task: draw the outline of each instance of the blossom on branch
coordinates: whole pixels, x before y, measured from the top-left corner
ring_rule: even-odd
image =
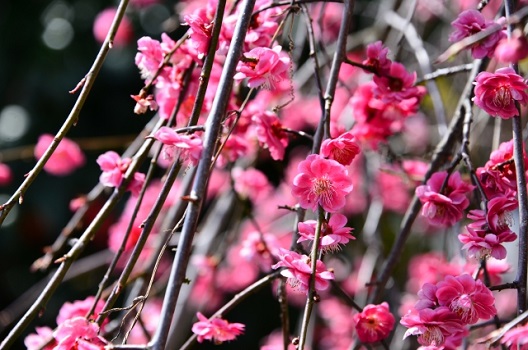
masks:
[[[354,158],[360,153],[360,149],[358,145],[355,141],[354,135],[350,132],[346,132],[333,139],[325,139],[321,146],[321,155],[327,158],[335,160],[341,164],[346,166],[351,164]]]
[[[214,341],[215,344],[220,344],[225,341],[230,341],[235,339],[236,337],[244,332],[245,325],[240,323],[232,323],[220,318],[214,318],[210,320],[198,311],[197,316],[199,321],[193,324],[192,328],[192,332],[196,334],[198,342],[202,342],[206,340]]]
[[[495,73],[485,72],[479,73],[476,77],[474,93],[475,93],[473,100],[476,105],[492,116],[508,119],[519,115],[519,111],[515,103],[517,102],[522,105],[528,104],[528,95],[527,91],[528,87],[525,80],[510,67],[499,68]]]
[[[315,211],[319,204],[327,212],[333,213],[342,208],[345,204],[345,198],[352,190],[353,186],[347,170],[343,165],[334,160],[326,159],[316,153],[308,156],[306,160],[302,161],[298,166],[298,173],[293,180],[292,193],[299,201],[301,207]]]
[[[248,77],[248,87],[255,88],[262,86],[268,89],[274,89],[275,85],[284,79],[288,79],[288,70],[290,63],[289,57],[281,53],[282,46],[276,46],[272,49],[261,47],[255,48],[244,54],[237,66],[237,72],[234,77],[235,80],[242,80]]]
[[[57,329],[52,333],[57,342],[57,346],[53,350],[69,350],[73,349],[84,350],[103,350],[107,344],[106,340],[98,335],[99,329],[98,323],[91,322],[82,317],[74,317],[76,318],[69,319],[60,324]]]
[[[115,151],[108,151],[98,157],[96,161],[99,165],[102,171],[103,171],[100,177],[101,184],[108,187],[119,187],[132,161],[130,158],[121,158]],[[133,177],[127,188],[127,190],[131,191],[133,195],[138,195],[141,188],[145,180],[145,174],[136,172]]]
[[[298,254],[298,253],[281,248],[279,248],[279,255],[280,261],[271,267],[274,269],[281,267],[286,267],[281,271],[281,275],[288,278],[288,282],[293,289],[303,293],[308,293],[311,273],[312,269],[310,257]],[[321,260],[317,260],[316,264],[315,281],[315,290],[318,291],[326,290],[330,285],[329,281],[334,279],[334,273],[326,268],[325,264]]]
[[[174,161],[175,158],[179,158],[183,161],[187,161],[194,166],[198,164],[203,148],[202,143],[202,139],[194,134],[187,135],[178,133],[173,129],[168,127],[162,127],[154,133],[153,137],[165,145],[163,149],[163,157],[170,161]]]
[[[351,240],[355,239],[350,233],[353,229],[349,227],[344,227],[347,223],[347,218],[343,215],[338,213],[334,213],[327,222],[323,222],[322,224],[320,236],[320,244],[319,248],[324,251],[333,251],[338,250],[341,244],[345,245]],[[299,238],[297,242],[310,241],[314,240],[317,223],[315,220],[307,220],[298,224]]]
[[[374,343],[382,340],[388,337],[390,333],[394,328],[395,320],[389,309],[389,305],[385,302],[378,305],[369,304],[363,308],[362,312],[354,315],[355,328],[359,339],[364,343]]]

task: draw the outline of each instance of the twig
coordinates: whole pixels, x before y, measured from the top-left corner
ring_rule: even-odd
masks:
[[[417,80],[416,84],[420,84],[428,80],[437,79],[437,78],[451,75],[472,70],[473,66],[473,62],[468,64],[464,64],[456,66],[444,68],[442,68],[430,73],[424,74],[423,78]]]

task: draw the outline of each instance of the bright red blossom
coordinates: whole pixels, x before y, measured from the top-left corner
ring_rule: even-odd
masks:
[[[522,105],[528,104],[528,94],[526,91],[528,87],[525,80],[510,67],[499,68],[495,73],[485,72],[479,73],[476,78],[474,91],[475,95],[473,99],[474,103],[492,116],[499,117],[505,119],[509,119],[520,114],[516,105],[516,101]]]
[[[356,327],[357,335],[361,342],[366,343],[373,343],[386,339],[394,327],[395,321],[394,316],[390,313],[388,304],[384,301],[382,304],[376,305],[368,304],[370,305],[365,306],[362,312],[354,315],[355,329]]]
[[[215,344],[219,344],[225,341],[230,341],[235,339],[236,337],[244,332],[245,325],[240,323],[230,323],[227,321],[220,318],[214,318],[210,320],[198,311],[197,316],[199,321],[193,324],[192,328],[192,332],[198,336],[197,339],[200,344],[204,340],[211,340],[215,342]]]
[[[333,160],[325,159],[316,153],[308,156],[306,160],[302,161],[298,166],[299,174],[293,179],[292,193],[299,201],[301,207],[315,211],[320,204],[325,211],[332,213],[342,208],[345,204],[345,198],[352,190],[353,186],[347,170],[343,165]]]

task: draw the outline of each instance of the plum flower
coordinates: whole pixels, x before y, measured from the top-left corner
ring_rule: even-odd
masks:
[[[515,349],[526,350],[528,347],[528,324],[524,324],[526,325],[519,326],[515,328],[508,330],[501,339],[501,344],[507,345],[509,349]]]
[[[306,209],[316,210],[318,205],[321,205],[324,210],[331,213],[335,212],[340,209],[345,205],[345,198],[352,190],[353,186],[347,170],[344,166],[336,161],[324,158],[319,155],[313,154],[308,156],[306,160],[302,161],[298,166],[299,175],[298,173],[293,180],[292,193],[298,200],[301,206]]]
[[[269,150],[271,157],[275,160],[282,160],[284,157],[285,149],[289,142],[287,133],[282,129],[282,125],[278,117],[273,112],[265,111],[261,113],[258,113],[252,117],[252,122],[254,123],[256,135],[259,143],[265,146]]]
[[[479,280],[475,280],[468,274],[464,274],[460,276],[448,276],[442,281],[437,284],[437,288],[436,295],[441,306],[447,306],[453,312],[458,315],[463,323],[468,324],[474,324],[480,319],[487,320],[496,315],[497,311],[494,305],[495,299],[491,291]]]
[[[74,317],[76,318],[69,319],[60,324],[57,329],[52,333],[57,342],[57,346],[53,350],[69,350],[71,349],[86,350],[104,349],[107,343],[105,339],[98,336],[99,328],[97,324],[89,321],[82,317]]]
[[[121,158],[115,151],[108,151],[98,157],[96,161],[99,165],[102,171],[103,171],[100,177],[101,184],[108,187],[119,187],[129,166],[132,161],[130,158]],[[136,172],[128,186],[127,190],[131,191],[133,195],[137,195],[142,187],[145,180],[145,174]]]
[[[416,194],[419,199],[423,203],[422,214],[432,225],[445,227],[450,226],[462,219],[464,210],[469,206],[469,201],[465,195],[475,187],[465,183],[461,178],[460,173],[456,172],[451,174],[443,191],[442,186],[445,180],[448,175],[446,171],[442,171],[432,175],[425,185],[418,186],[416,189]]]
[[[192,328],[192,332],[196,334],[198,342],[202,342],[205,340],[211,340],[218,345],[225,341],[229,341],[233,340],[244,331],[245,325],[240,323],[232,323],[220,318],[214,318],[210,320],[198,311],[197,316],[199,321],[193,324]]]
[[[268,89],[273,89],[277,83],[287,78],[287,73],[290,63],[290,58],[281,54],[282,46],[276,46],[272,49],[261,47],[255,48],[244,54],[237,66],[237,73],[234,77],[235,80],[241,80],[248,77],[248,86],[253,89],[262,86]]]
[[[343,215],[335,212],[331,217],[327,223],[323,222],[321,230],[320,247],[323,251],[334,251],[339,249],[339,244],[345,245],[351,240],[355,239],[350,233],[353,229],[349,227],[345,227],[348,219]],[[317,223],[315,220],[306,220],[308,221],[298,223],[298,229],[300,237],[297,242],[307,241],[308,240],[313,241],[315,234]]]
[[[475,95],[473,100],[476,105],[492,116],[508,119],[520,115],[515,102],[525,105],[528,103],[528,95],[526,91],[528,87],[525,80],[510,67],[499,68],[495,73],[485,72],[479,73],[476,77],[475,87],[474,91]]]
[[[65,176],[70,174],[78,168],[84,165],[85,161],[85,158],[83,153],[79,146],[73,141],[64,137],[52,155],[44,166],[44,170],[52,175],[61,176]],[[53,141],[54,137],[50,134],[42,134],[39,138],[34,151],[35,158],[38,160],[42,157],[47,149]]]
[[[36,327],[36,334],[34,333],[27,335],[24,340],[24,344],[27,350],[41,350],[39,349],[48,350],[52,350],[56,347],[56,342],[53,338],[53,330],[48,327]]]
[[[505,63],[516,63],[521,60],[528,56],[528,40],[521,29],[515,29],[512,34],[512,38],[503,38],[498,44],[494,52],[494,57],[498,60]]]
[[[358,145],[355,141],[354,135],[350,132],[345,132],[336,138],[332,139],[328,139],[324,140],[321,146],[321,155],[327,158],[335,160],[341,164],[346,166],[351,164],[354,158],[360,153],[360,149]]]
[[[179,157],[183,160],[189,161],[192,165],[196,166],[197,165],[201,155],[203,147],[201,138],[193,134],[189,135],[186,135],[178,133],[173,129],[168,127],[162,127],[152,136],[165,145],[163,149],[163,156],[167,159],[171,161],[175,158]]]
[[[386,339],[394,327],[395,321],[394,316],[390,313],[388,304],[384,302],[378,305],[374,305],[370,304],[364,307],[362,312],[354,315],[355,329],[356,327],[357,335],[361,342],[366,343],[373,343]]]
[[[366,49],[367,59],[362,62],[362,64],[370,68],[378,75],[388,75],[390,70],[391,62],[387,57],[389,50],[386,46],[385,48],[380,40],[376,42],[368,45]]]
[[[387,75],[380,76],[374,75],[373,80],[376,85],[374,89],[375,97],[381,99],[383,103],[395,102],[399,102],[403,100],[414,98],[420,100],[426,92],[425,86],[414,86],[416,79],[416,72],[410,74],[401,63],[396,62],[392,62]]]
[[[282,248],[278,248],[280,261],[271,267],[274,269],[281,267],[286,267],[281,271],[281,275],[288,278],[288,282],[293,289],[301,292],[308,293],[310,278],[312,269],[310,259],[308,256],[299,254]],[[332,271],[327,270],[325,265],[321,260],[317,260],[316,264],[315,283],[315,288],[317,291],[326,290],[330,285],[329,280],[334,280],[334,275]]]
[[[450,24],[456,29],[449,37],[449,41],[454,42],[458,42],[465,38],[480,32],[494,25],[501,25],[493,21],[487,21],[479,11],[470,9],[462,12],[455,21]],[[498,31],[493,33],[472,46],[471,47],[471,53],[473,57],[478,59],[492,56],[495,48],[500,40],[507,35],[502,31]]]

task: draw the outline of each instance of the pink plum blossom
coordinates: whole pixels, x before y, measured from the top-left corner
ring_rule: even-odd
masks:
[[[397,101],[396,102],[412,98],[420,99],[425,95],[426,91],[425,87],[421,86],[414,86],[416,79],[416,72],[412,73],[407,72],[403,64],[396,62],[392,62],[389,70],[386,75],[379,76],[375,75],[372,79],[376,85],[374,89],[374,93],[377,98],[381,99],[384,103]]]
[[[277,160],[282,160],[284,157],[285,149],[288,145],[289,141],[287,133],[283,129],[280,121],[276,114],[268,111],[255,114],[251,119],[254,125],[256,133],[259,143],[269,150],[272,159]]]
[[[499,24],[493,21],[486,20],[480,12],[476,10],[470,9],[471,10],[466,10],[459,14],[458,18],[450,24],[456,29],[449,37],[449,41],[454,42],[458,42],[465,38],[478,33],[492,26],[499,26]],[[487,56],[492,57],[496,46],[499,41],[507,35],[503,31],[497,31],[471,46],[471,53],[473,57],[479,59]]]
[[[100,177],[101,184],[108,187],[119,187],[129,166],[132,161],[130,158],[121,158],[115,151],[109,151],[100,155],[96,160],[103,172]],[[133,178],[129,184],[127,189],[131,191],[133,195],[137,195],[145,180],[145,174],[136,172],[133,177]]]
[[[98,14],[95,20],[93,27],[93,33],[96,40],[100,43],[104,42],[109,31],[117,11],[117,8],[107,8]],[[133,34],[133,27],[129,19],[125,15],[122,19],[116,34],[113,41],[113,45],[118,46],[125,46],[131,41]]]
[[[485,72],[479,73],[476,77],[474,93],[475,93],[473,100],[476,105],[481,108],[487,113],[492,116],[508,119],[520,115],[515,102],[525,106],[528,102],[528,95],[527,91],[528,87],[525,80],[510,67],[497,69],[495,73]]]
[[[524,58],[528,57],[528,39],[520,29],[515,29],[512,34],[512,38],[504,38],[500,41],[495,49],[494,53],[494,57],[498,60],[505,63],[516,63]]]
[[[426,308],[415,312],[409,312],[401,319],[400,323],[409,329],[404,333],[404,339],[412,335],[418,335],[418,343],[424,346],[435,346],[439,347],[445,344],[448,337],[454,336],[464,331],[463,324],[456,314],[446,307],[439,307],[435,309]]]
[[[244,332],[245,325],[240,323],[230,323],[223,319],[216,317],[210,320],[198,311],[197,316],[199,321],[193,324],[192,328],[192,332],[198,336],[197,339],[200,343],[206,340],[214,341],[215,344],[221,344],[222,342],[234,340],[236,337]]]
[[[53,337],[53,330],[48,327],[36,327],[36,334],[32,333],[25,337],[24,342],[24,346],[25,344],[27,350],[53,350],[57,344]]]
[[[69,302],[64,303],[60,309],[56,319],[57,324],[61,324],[70,319],[77,317],[85,317],[91,309],[96,299],[92,296],[85,298],[87,299],[74,301],[73,303]],[[99,299],[95,307],[94,312],[93,318],[97,318],[100,312],[103,310],[105,303],[103,300]]]
[[[448,276],[442,281],[437,284],[437,288],[436,295],[441,306],[447,306],[453,312],[458,315],[464,324],[475,324],[479,319],[488,320],[497,314],[494,304],[495,299],[491,291],[479,280],[474,280],[469,274],[463,274],[460,276]]]
[[[342,208],[345,204],[345,198],[352,190],[352,183],[347,170],[344,166],[336,161],[324,158],[319,155],[313,154],[308,156],[306,160],[302,161],[298,166],[298,173],[293,180],[292,193],[300,202],[301,207],[315,211],[319,204],[325,211],[333,213]]]
[[[79,146],[73,141],[67,138],[63,138],[52,155],[44,166],[44,170],[52,175],[61,176],[65,176],[70,174],[78,168],[84,165],[85,161],[85,157]],[[41,158],[54,139],[54,136],[50,134],[42,134],[39,138],[34,150],[34,154],[37,160]]]
[[[353,229],[345,226],[348,220],[344,215],[338,213],[334,213],[327,222],[323,222],[322,224],[320,236],[320,249],[324,251],[334,251],[339,249],[340,244],[345,245],[351,240],[355,239],[350,233]],[[315,220],[307,220],[298,224],[298,229],[300,237],[297,242],[308,241],[313,241],[314,239],[317,223]]]
[[[69,350],[73,349],[84,350],[95,350],[97,349],[104,350],[107,343],[105,339],[98,336],[99,328],[97,324],[89,321],[82,317],[74,317],[76,318],[69,319],[58,325],[58,328],[53,333],[54,338],[57,340],[57,345],[53,350]]]
[[[263,271],[268,272],[273,262],[274,256],[278,256],[278,248],[280,248],[280,244],[277,238],[273,234],[267,233],[262,233],[255,231],[248,233],[246,238],[242,242],[242,248],[240,251],[240,255],[244,258],[249,261],[257,262],[260,267]]]
[[[466,250],[469,257],[473,257],[479,259],[492,257],[496,259],[504,259],[507,253],[506,248],[501,244],[507,242],[511,242],[515,240],[517,236],[512,231],[496,234],[495,234],[487,230],[481,229],[476,229],[466,225],[466,231],[458,235],[458,238],[463,245],[462,249]]]
[[[450,175],[448,180],[444,189],[442,187],[448,175],[446,171],[441,171],[433,174],[426,184],[416,187],[416,194],[423,205],[422,214],[432,225],[439,226],[450,226],[462,219],[464,210],[469,206],[469,201],[465,195],[475,187],[466,183],[461,178],[460,173],[455,172]]]
[[[360,153],[360,149],[354,138],[353,134],[350,132],[346,132],[333,139],[328,139],[324,140],[321,146],[321,155],[327,158],[335,160],[341,164],[346,166],[351,164],[354,158]]]
[[[154,111],[158,109],[158,105],[153,96],[151,95],[145,96],[147,97],[143,97],[140,95],[131,95],[131,96],[136,102],[136,104],[134,108],[134,113],[138,114],[142,114],[146,113],[147,109]]]
[[[254,203],[264,199],[272,192],[272,188],[265,174],[259,170],[254,168],[242,169],[236,166],[232,171],[232,175],[234,184],[234,188],[238,195],[244,198],[249,198]]]
[[[395,319],[389,309],[389,305],[385,302],[378,305],[369,304],[363,308],[362,312],[354,315],[355,329],[356,327],[357,335],[361,342],[366,343],[374,343],[387,338],[394,327]]]
[[[384,76],[385,75],[389,75],[391,64],[391,60],[387,58],[388,51],[390,50],[382,45],[384,44],[380,41],[376,42],[368,45],[366,49],[367,59],[362,62],[362,64],[372,69],[376,75]]]
[[[212,34],[214,13],[210,8],[209,4],[205,7],[196,9],[193,13],[185,15],[184,18],[185,24],[189,25],[190,28],[189,33],[190,39],[189,37],[188,43],[199,55],[201,57],[207,53],[208,45]]]
[[[523,324],[525,325],[518,326],[507,331],[503,336],[500,341],[500,343],[506,345],[509,349],[524,350],[528,350],[528,324]]]
[[[281,275],[288,278],[288,283],[296,290],[302,293],[308,293],[309,288],[309,284],[312,268],[310,258],[305,255],[301,255],[295,252],[280,248],[279,249],[279,255],[280,261],[271,267],[274,269],[281,267],[286,267],[281,271]],[[317,260],[316,264],[315,283],[315,289],[318,291],[326,290],[330,285],[329,281],[334,279],[334,275],[332,271],[326,269],[325,265],[321,260]]]
[[[179,158],[183,161],[187,161],[194,166],[198,164],[203,148],[202,143],[202,139],[194,134],[187,135],[178,133],[174,129],[167,127],[162,127],[152,136],[165,145],[163,149],[163,156],[170,161]]]
[[[268,89],[274,89],[275,85],[284,79],[288,79],[288,71],[290,63],[289,57],[281,53],[282,46],[276,46],[272,49],[261,47],[255,48],[244,54],[237,66],[237,73],[234,77],[235,80],[240,80],[248,78],[248,87],[255,88],[262,86]]]

